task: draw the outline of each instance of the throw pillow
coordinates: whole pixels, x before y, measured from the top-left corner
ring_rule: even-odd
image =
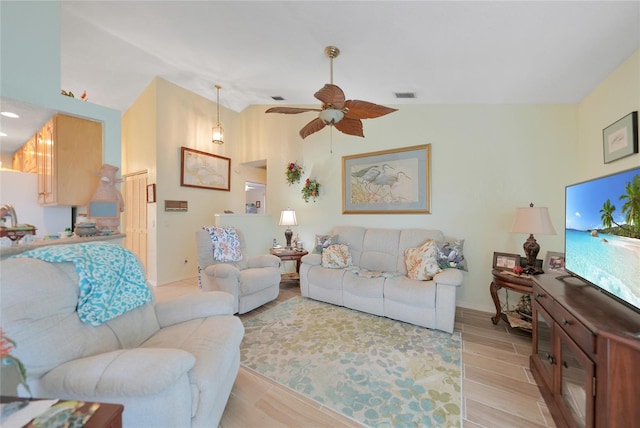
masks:
[[[460,240],[454,239],[455,240],[441,241],[436,242],[438,254],[437,253],[438,264],[441,269],[450,268],[454,268],[466,271],[468,271],[466,260],[463,253],[464,240]]]
[[[405,251],[405,262],[407,269],[407,275],[410,279],[421,280],[431,280],[435,275],[441,271],[436,258],[437,252],[437,248],[435,242],[432,240],[427,240],[427,242],[420,247],[414,248],[407,248]]]
[[[234,227],[226,227],[206,226],[202,228],[207,231],[212,239],[213,253],[214,260],[222,262],[236,262],[242,260],[242,254],[240,248],[239,238]]]
[[[321,235],[315,234],[315,243],[314,252],[320,254],[326,248],[330,245],[338,243],[338,235],[331,235],[327,234]]]
[[[326,268],[344,268],[352,265],[352,258],[349,251],[347,244],[335,244],[327,246],[322,253],[322,266]]]

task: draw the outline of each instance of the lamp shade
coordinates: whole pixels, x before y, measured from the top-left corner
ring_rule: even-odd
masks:
[[[547,207],[534,207],[532,203],[529,207],[517,208],[516,217],[509,232],[514,233],[539,234],[555,235],[556,233],[551,221]]]
[[[290,209],[281,211],[281,214],[279,224],[281,226],[296,226],[297,222],[296,215],[294,210],[288,210]]]

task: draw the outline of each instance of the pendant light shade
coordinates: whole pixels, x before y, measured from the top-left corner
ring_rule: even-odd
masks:
[[[212,142],[215,144],[224,144],[224,132],[222,127],[220,123],[219,112],[219,92],[221,88],[219,85],[215,85],[217,92],[217,103],[216,107],[217,109],[216,124],[212,130]]]

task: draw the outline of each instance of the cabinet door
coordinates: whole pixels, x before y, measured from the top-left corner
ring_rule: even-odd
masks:
[[[532,358],[534,363],[546,385],[549,391],[553,391],[553,379],[554,367],[556,363],[556,356],[554,355],[553,340],[553,320],[549,314],[541,307],[536,302],[533,307],[533,351]]]
[[[55,140],[54,139],[54,121],[50,120],[38,133],[38,157],[39,155],[38,180],[39,186],[38,188],[39,200],[41,204],[52,204],[56,203],[57,197],[56,187],[54,149]]]
[[[588,357],[560,327],[555,330],[559,361],[557,366],[559,371],[555,392],[558,405],[566,420],[570,421],[572,426],[589,428],[594,426],[594,398],[595,391],[594,387],[595,379],[594,363]]]

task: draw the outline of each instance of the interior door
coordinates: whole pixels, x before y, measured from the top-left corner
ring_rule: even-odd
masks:
[[[123,197],[125,205],[124,214],[124,229],[123,231],[126,235],[124,242],[124,247],[136,254],[143,264],[147,273],[148,269],[147,250],[147,194],[146,190],[147,182],[147,172],[131,174],[124,176],[123,191]]]

